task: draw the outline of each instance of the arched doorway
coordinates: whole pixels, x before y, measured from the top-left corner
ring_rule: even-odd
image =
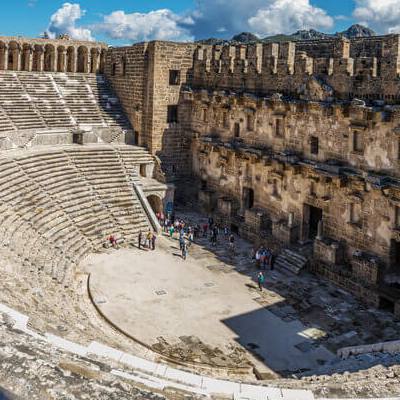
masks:
[[[31,67],[30,66],[30,61],[32,53],[32,49],[31,45],[27,44],[24,44],[22,49],[21,62],[21,70],[24,71],[29,71]]]
[[[49,44],[45,46],[44,59],[44,71],[49,72],[53,72],[55,69],[55,47]]]
[[[56,71],[59,72],[65,72],[66,68],[66,50],[64,46],[59,46],[57,49],[57,66]]]
[[[33,53],[33,57],[32,70],[36,72],[41,72],[42,70],[42,61],[43,47],[39,45],[35,45],[34,48]]]
[[[78,53],[77,72],[80,73],[87,73],[88,71],[88,49],[84,46],[80,46],[78,49]]]
[[[151,207],[155,214],[163,212],[163,206],[162,201],[158,196],[154,195],[150,195],[146,197]]]
[[[67,48],[67,72],[75,72],[75,48],[71,46]]]
[[[8,70],[11,70],[18,71],[20,67],[20,47],[18,43],[16,42],[10,42],[9,46],[8,57]]]
[[[91,59],[90,72],[93,73],[97,73],[99,69],[99,62],[100,54],[100,50],[96,48],[92,48],[91,51]]]

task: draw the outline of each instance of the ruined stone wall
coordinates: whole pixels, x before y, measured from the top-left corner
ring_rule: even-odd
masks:
[[[204,210],[218,214],[224,222],[236,225],[239,231],[258,243],[263,242],[277,249],[310,239],[310,214],[312,207],[322,212],[324,243],[312,237],[315,243],[313,270],[324,275],[365,300],[378,306],[379,299],[374,288],[384,283],[386,274],[393,271],[393,242],[399,242],[400,176],[398,169],[399,149],[398,128],[399,124],[397,108],[372,108],[347,104],[326,104],[301,101],[286,101],[273,97],[268,99],[247,95],[229,95],[223,92],[208,92],[203,90],[186,95],[192,99],[191,118],[194,139],[192,145],[192,165],[199,193],[199,201]],[[354,134],[360,135],[360,148],[354,149]],[[252,192],[252,205],[248,204],[248,191]]]
[[[106,74],[123,105],[126,112],[139,138],[139,144],[145,146],[154,154],[161,158],[163,169],[172,181],[176,173],[189,165],[189,145],[185,131],[188,121],[181,114],[187,115],[183,105],[176,110],[177,115],[173,122],[168,122],[168,106],[177,106],[180,102],[183,87],[191,81],[193,60],[195,45],[156,41],[148,43],[137,44],[130,47],[110,49],[107,55]],[[176,73],[176,77],[170,75]]]
[[[384,100],[390,103],[398,101],[400,97],[398,81],[399,71],[399,35],[387,35],[389,36],[348,40],[344,38],[316,41],[291,42],[230,46],[199,46],[194,61],[194,87],[201,88],[222,89],[263,94],[281,93],[295,97],[301,97],[304,87],[317,80],[322,88],[315,100],[327,100],[333,97],[341,99],[350,99],[357,97],[368,100]]]
[[[148,104],[146,99],[148,80],[148,64],[147,55],[148,43],[143,43],[133,46],[118,48],[110,48],[107,53],[106,57],[105,72],[106,77],[111,83],[135,132],[135,137],[130,141],[145,147],[149,141],[145,115]]]

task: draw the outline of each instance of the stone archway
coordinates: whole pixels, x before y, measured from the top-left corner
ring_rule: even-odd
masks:
[[[88,71],[88,49],[84,46],[80,46],[78,49],[77,71],[79,73],[87,73]]]
[[[53,45],[48,44],[45,46],[44,53],[44,71],[48,72],[52,72],[56,69],[55,67],[56,51]]]
[[[18,71],[20,68],[20,46],[16,41],[15,43],[14,41],[9,43],[8,58],[7,62],[8,64],[8,70]]]
[[[36,72],[41,72],[43,67],[42,62],[42,56],[44,52],[44,50],[42,46],[40,45],[35,45],[33,51],[33,57],[32,70]]]
[[[147,199],[154,213],[159,213],[163,212],[163,204],[161,198],[156,195],[149,195],[148,194]]]
[[[67,59],[66,64],[67,72],[75,72],[75,49],[73,46],[69,46],[67,50]]]

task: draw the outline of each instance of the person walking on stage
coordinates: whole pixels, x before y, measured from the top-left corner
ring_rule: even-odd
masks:
[[[257,276],[258,286],[260,291],[262,291],[262,288],[265,281],[265,277],[262,271],[259,271]]]

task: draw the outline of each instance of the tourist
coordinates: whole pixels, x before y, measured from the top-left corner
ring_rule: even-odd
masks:
[[[181,247],[182,256],[183,260],[186,260],[187,255],[188,247],[185,240],[184,239]]]
[[[138,248],[141,249],[142,239],[142,231],[140,231],[138,237]]]
[[[181,252],[185,243],[185,240],[183,235],[180,235],[179,240],[180,248]]]
[[[208,234],[208,224],[206,223],[204,224],[203,225],[203,237],[206,238]]]
[[[224,228],[224,235],[226,240],[228,240],[230,238],[229,235],[229,229],[226,225]]]
[[[235,250],[234,246],[235,240],[235,238],[233,234],[232,233],[229,237],[229,247],[231,252],[233,253]]]
[[[168,233],[168,229],[169,223],[170,223],[168,219],[165,219],[164,222],[164,232],[167,233]]]
[[[170,238],[174,238],[173,237],[175,230],[173,225],[171,223],[170,229],[169,227],[169,232]]]
[[[210,216],[208,219],[208,225],[211,230],[213,227],[214,221],[212,217]]]
[[[117,243],[116,238],[115,239],[114,235],[111,234],[108,239],[112,247],[116,247]]]
[[[265,281],[265,277],[262,271],[259,271],[257,275],[258,286],[260,291],[262,291],[263,285]]]
[[[258,249],[255,254],[256,266],[258,269],[260,266],[260,257],[261,259],[260,249]]]
[[[151,231],[149,230],[146,236],[146,244],[149,249],[151,248],[151,244],[152,236],[153,235]]]
[[[155,233],[153,233],[152,236],[151,240],[152,250],[155,250],[155,246],[156,240],[157,238]]]

